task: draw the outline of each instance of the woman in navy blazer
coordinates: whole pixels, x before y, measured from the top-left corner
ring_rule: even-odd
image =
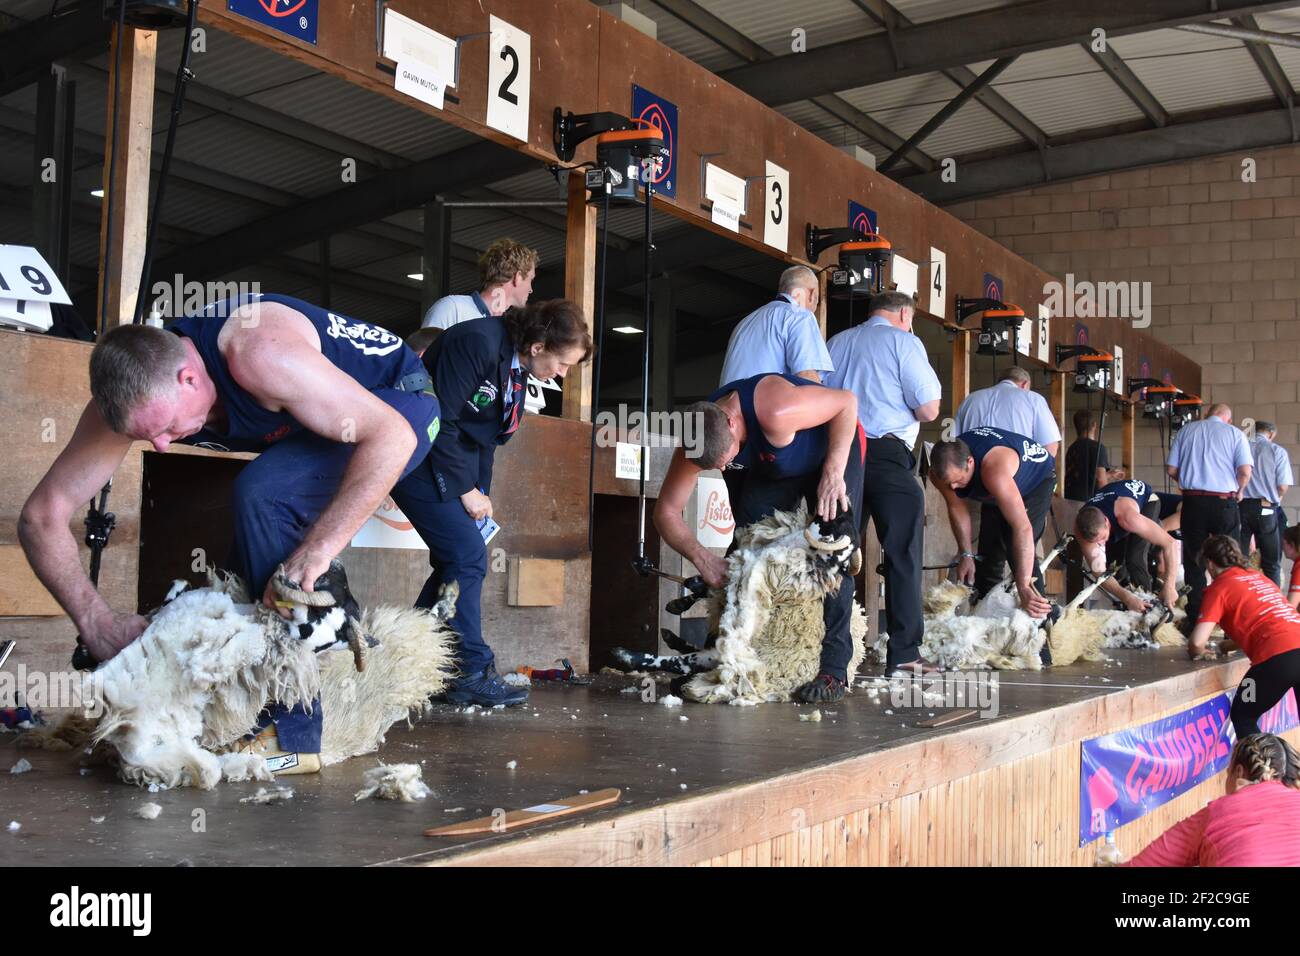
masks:
[[[451,625],[460,637],[459,662],[461,673],[446,693],[450,703],[487,705],[523,703],[528,689],[508,685],[497,677],[493,654],[482,638],[480,603],[482,584],[487,572],[487,551],[479,523],[493,515],[490,494],[495,448],[509,440],[523,419],[524,389],[529,373],[540,380],[566,374],[571,367],[590,359],[594,348],[583,310],[571,300],[556,299],[512,309],[503,314],[461,322],[444,331],[422,356],[442,408],[440,428],[427,459],[393,489],[393,497],[430,549],[431,574],[417,599],[416,607],[433,608],[443,582],[458,581],[459,599]]]

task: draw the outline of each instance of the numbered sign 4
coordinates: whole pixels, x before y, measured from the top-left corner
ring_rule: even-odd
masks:
[[[783,252],[787,252],[789,214],[788,210],[790,177],[789,171],[770,161],[766,161],[765,175],[766,189],[764,228],[763,238],[765,243]]]
[[[934,247],[930,247],[930,303],[929,312],[937,318],[944,319],[946,312],[946,286],[947,282],[946,253]]]
[[[496,16],[490,16],[490,25],[488,102],[486,124],[524,142],[529,141],[529,120],[531,57],[530,35]]]

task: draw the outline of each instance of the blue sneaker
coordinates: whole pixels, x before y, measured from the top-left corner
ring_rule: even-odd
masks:
[[[449,703],[465,705],[474,704],[484,707],[493,707],[499,705],[513,706],[526,702],[529,696],[529,687],[511,685],[502,680],[496,672],[494,665],[489,665],[483,670],[475,673],[463,675],[451,682],[445,693],[446,699]]]

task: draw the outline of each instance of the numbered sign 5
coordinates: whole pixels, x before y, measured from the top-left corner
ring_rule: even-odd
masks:
[[[71,304],[71,301],[54,271],[35,248],[13,245],[0,245],[0,298],[63,304]]]
[[[787,252],[788,240],[789,210],[789,192],[790,176],[789,171],[770,161],[766,161],[765,172],[766,193],[763,237],[765,243],[783,252]]]
[[[929,277],[930,299],[929,312],[937,318],[944,319],[946,312],[946,292],[947,282],[946,253],[934,247],[930,247],[930,270]]]
[[[490,16],[490,22],[488,106],[486,124],[526,143],[529,138],[529,120],[531,57],[530,35],[495,16]]]
[[[1040,303],[1038,307],[1039,318],[1038,323],[1037,355],[1040,360],[1046,363],[1050,362],[1049,356],[1050,332],[1050,308],[1045,304]]]

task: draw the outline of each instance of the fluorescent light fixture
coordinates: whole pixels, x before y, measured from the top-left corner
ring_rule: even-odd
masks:
[[[91,191],[91,197],[102,199],[105,194],[103,189],[96,189]]]
[[[630,335],[635,334],[642,334],[642,330],[638,328],[630,326],[621,326],[619,327],[614,327],[612,331]]]
[[[407,278],[416,281],[423,281],[424,277],[422,273],[413,273],[407,275]]]

